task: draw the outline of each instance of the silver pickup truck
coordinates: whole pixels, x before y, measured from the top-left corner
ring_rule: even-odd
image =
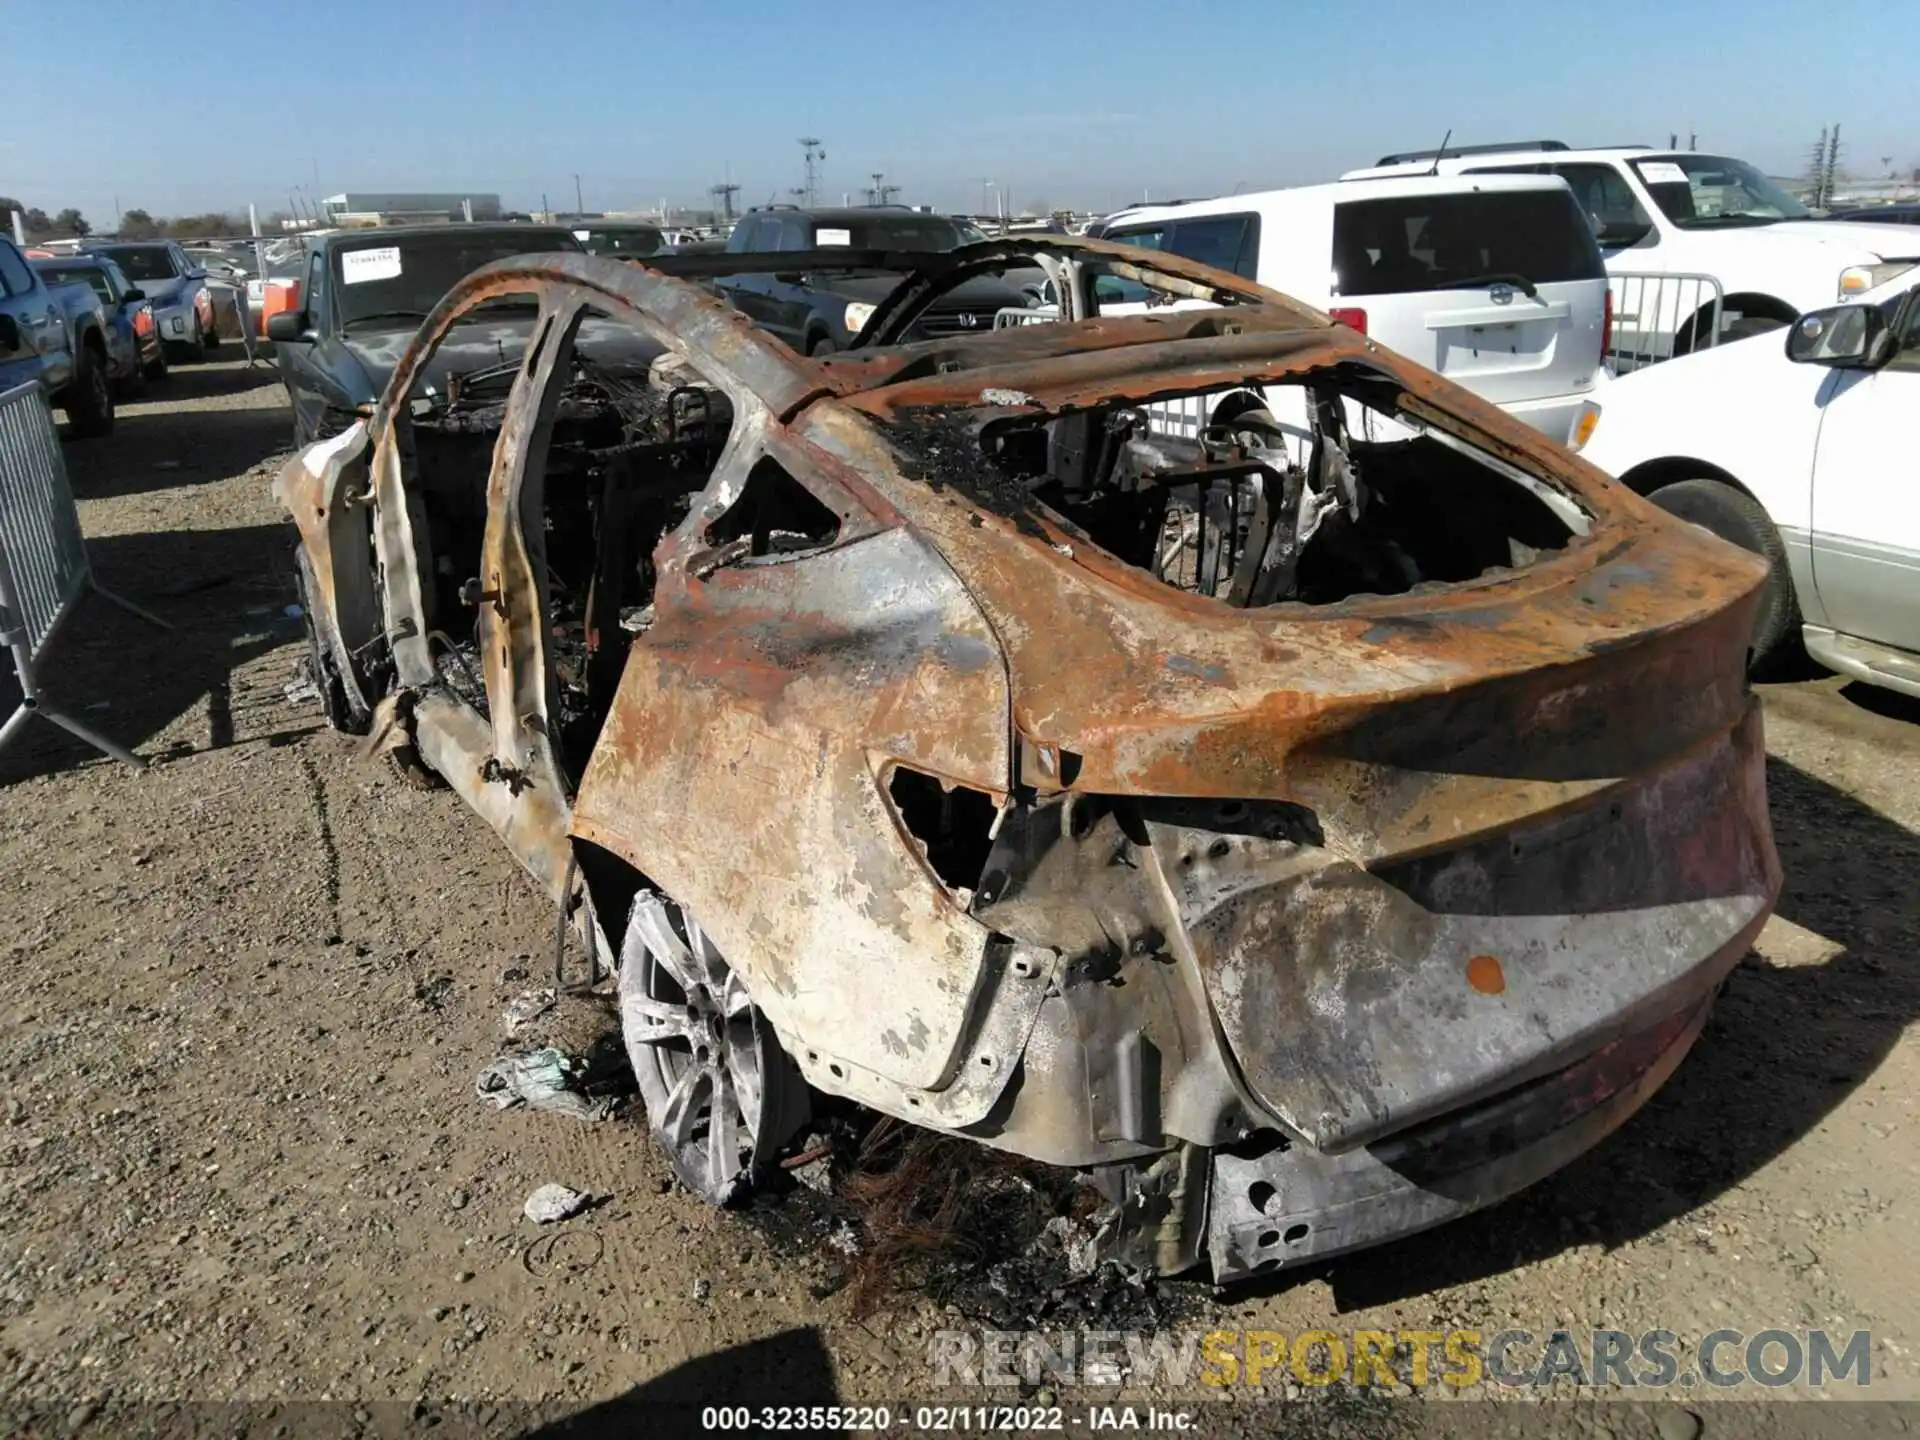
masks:
[[[48,286],[9,238],[0,237],[0,393],[32,380],[40,384],[49,401],[65,410],[73,437],[90,437],[109,434],[115,421],[106,320],[97,296],[86,286]]]

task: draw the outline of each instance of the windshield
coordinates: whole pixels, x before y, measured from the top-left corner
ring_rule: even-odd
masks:
[[[645,257],[660,253],[665,247],[664,237],[659,230],[648,227],[629,227],[600,229],[575,229],[574,234],[591,254]]]
[[[402,326],[426,317],[458,281],[487,264],[516,255],[561,250],[578,252],[582,247],[570,231],[530,229],[522,232],[473,235],[447,234],[408,237],[403,231],[387,231],[376,240],[337,249],[332,261],[339,321],[343,327],[378,318]],[[509,308],[524,301],[511,297],[488,303],[491,308]]]
[[[943,216],[905,214],[885,217],[840,217],[819,220],[813,224],[813,244],[819,248],[847,246],[859,249],[906,251],[945,251],[985,237],[971,226],[965,227]]]
[[[91,288],[100,300],[110,305],[114,303],[112,287],[103,269],[89,267],[69,269],[42,269],[41,274],[50,285],[85,285]]]
[[[1665,216],[1680,229],[1696,229],[1761,224],[1813,218],[1805,207],[1749,163],[1723,157],[1685,153],[1631,161],[1632,166]]]
[[[178,278],[170,250],[162,245],[117,248],[110,253],[126,275],[136,283],[146,281],[163,281]]]

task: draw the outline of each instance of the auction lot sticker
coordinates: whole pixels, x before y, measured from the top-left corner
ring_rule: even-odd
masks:
[[[397,245],[344,252],[342,256],[342,281],[349,285],[399,277],[402,273],[401,252]]]

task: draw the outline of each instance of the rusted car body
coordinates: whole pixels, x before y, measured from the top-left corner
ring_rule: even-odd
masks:
[[[1499,411],[1286,298],[1192,262],[1066,238],[993,242],[922,262],[843,355],[802,359],[692,283],[746,257],[695,256],[651,268],[585,256],[524,256],[469,277],[426,322],[373,417],[292,462],[275,488],[299,529],[319,668],[336,722],[411,744],[578,919],[612,972],[652,1125],[691,1186],[723,1201],[791,1139],[816,1091],[1056,1165],[1084,1168],[1112,1201],[1109,1249],[1167,1272],[1206,1261],[1226,1280],[1377,1242],[1489,1204],[1553,1170],[1621,1124],[1679,1064],[1777,895],[1758,708],[1744,685],[1745,639],[1764,570],[1750,557],[1665,515]],[[467,308],[506,293],[538,296],[543,318],[509,388],[422,399],[413,380]],[[1042,263],[1059,279],[1070,322],[913,342],[913,319],[939,292],[987,268]],[[584,320],[633,326],[664,352],[645,375],[594,371],[571,343]],[[1091,277],[1105,271],[1207,306],[1101,319]],[[1159,433],[1152,406],[1194,394],[1218,399],[1198,442]]]

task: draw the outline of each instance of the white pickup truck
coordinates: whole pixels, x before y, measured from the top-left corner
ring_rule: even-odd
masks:
[[[1920,227],[1823,221],[1748,162],[1725,156],[1639,147],[1573,149],[1555,140],[1508,145],[1470,146],[1384,157],[1376,166],[1348,172],[1346,180],[1421,174],[1553,174],[1565,179],[1592,224],[1614,283],[1614,340],[1618,351],[1654,360],[1777,328],[1804,312],[1861,296],[1920,264]]]
[[[1764,338],[1682,358],[1629,376],[1613,384],[1582,456],[1666,509],[1769,559],[1773,572],[1755,626],[1751,652],[1757,665],[1799,632],[1816,661],[1855,678],[1920,698],[1920,451],[1913,445],[1913,418],[1920,413],[1920,285],[1912,275],[1871,291],[1854,304],[1817,310],[1797,318],[1781,340]]]

